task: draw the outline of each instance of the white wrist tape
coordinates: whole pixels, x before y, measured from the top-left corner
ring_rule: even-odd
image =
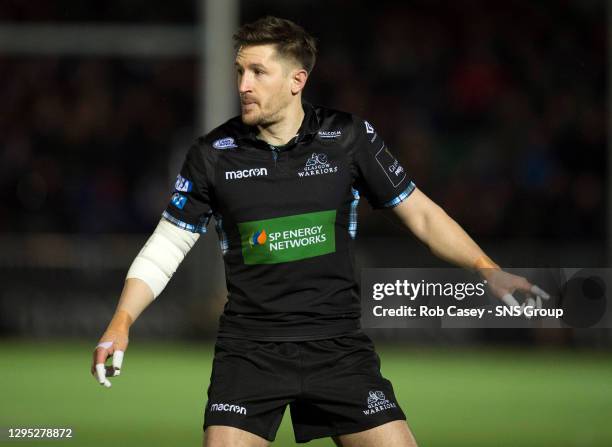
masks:
[[[152,290],[155,298],[161,293],[187,254],[201,235],[179,228],[162,217],[155,230],[133,262],[127,274],[127,278],[138,278],[145,282]]]

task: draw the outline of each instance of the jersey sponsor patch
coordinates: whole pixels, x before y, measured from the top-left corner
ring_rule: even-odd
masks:
[[[184,207],[187,201],[187,197],[182,195],[178,193],[174,193],[171,199],[171,203],[177,208],[182,210]]]
[[[245,264],[272,264],[295,261],[335,252],[335,230],[336,210],[329,210],[302,214],[286,216],[276,218],[238,223],[239,230],[241,237],[242,251]]]
[[[334,130],[332,131],[319,131],[318,134],[320,138],[327,139],[335,139],[341,137],[342,133],[341,130]]]
[[[191,191],[193,186],[192,182],[185,178],[179,174],[177,177],[176,181],[175,186],[176,191],[186,192],[190,192]]]
[[[396,187],[403,181],[406,176],[406,172],[399,162],[383,144],[375,156],[377,162],[382,169],[393,186]]]
[[[213,142],[212,146],[216,149],[221,150],[233,148],[236,148],[237,146],[234,139],[230,137],[225,138],[219,139]]]

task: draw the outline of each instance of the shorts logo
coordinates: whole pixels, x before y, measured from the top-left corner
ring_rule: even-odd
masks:
[[[365,121],[364,122],[364,123],[367,135],[368,134],[373,134],[375,132],[373,127],[369,122]]]
[[[178,193],[174,193],[171,199],[171,203],[177,208],[182,210],[184,207],[187,201],[187,197],[184,196]]]
[[[267,168],[253,168],[251,169],[240,170],[234,171],[225,171],[225,180],[239,179],[251,177],[262,176],[268,176]]]
[[[192,182],[183,177],[179,174],[177,177],[175,185],[175,189],[178,191],[186,192],[190,192],[192,190],[192,186],[193,186]]]
[[[335,165],[331,165],[328,161],[328,156],[324,153],[312,153],[306,162],[305,166],[302,170],[298,171],[298,176],[302,177],[332,173],[337,172],[339,166]]]
[[[234,139],[230,137],[225,138],[219,139],[213,142],[212,146],[216,149],[221,150],[233,148],[236,148],[237,146]]]
[[[368,409],[363,411],[365,415],[370,415],[382,411],[394,408],[396,408],[396,404],[387,400],[383,392],[381,391],[369,391],[367,401]]]
[[[274,218],[263,220],[237,223],[241,238],[242,252],[244,263],[248,265],[261,264],[274,264],[294,261],[323,255],[335,252],[335,232],[336,210],[329,210]]]
[[[210,405],[210,410],[211,412],[215,411],[219,411],[230,412],[246,415],[247,411],[245,407],[237,405],[224,403],[214,403]]]
[[[406,176],[406,173],[398,161],[383,144],[375,156],[376,160],[392,185],[396,187],[403,181]]]

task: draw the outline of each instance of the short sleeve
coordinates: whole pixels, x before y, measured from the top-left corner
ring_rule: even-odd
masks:
[[[373,208],[383,208],[394,207],[407,198],[415,190],[415,185],[404,168],[390,151],[382,139],[368,121],[354,117],[353,124],[353,145],[352,150],[355,176],[354,187],[365,196]]]
[[[210,219],[213,213],[211,205],[207,168],[202,147],[198,144],[193,144],[189,150],[180,172],[177,176],[172,196],[166,209],[163,213],[163,217],[180,228],[196,233],[205,233]]]

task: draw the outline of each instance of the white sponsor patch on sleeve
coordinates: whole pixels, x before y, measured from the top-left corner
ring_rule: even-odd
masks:
[[[399,162],[383,144],[375,156],[377,162],[393,186],[396,187],[403,181],[406,176],[406,172]]]

